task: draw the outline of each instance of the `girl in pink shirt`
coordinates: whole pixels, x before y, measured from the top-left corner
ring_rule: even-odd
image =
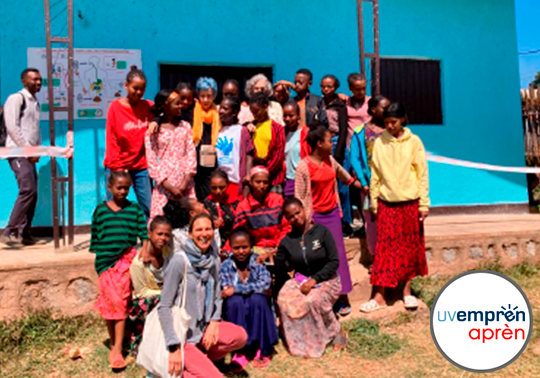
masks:
[[[348,80],[349,88],[352,94],[352,96],[348,98],[347,102],[348,128],[347,146],[350,146],[350,144],[355,128],[369,121],[371,117],[368,113],[368,102],[370,97],[366,95],[366,91],[367,81],[364,75],[357,73],[353,73],[348,76]]]
[[[152,197],[151,218],[163,214],[163,209],[169,200],[178,200],[183,197],[195,197],[193,178],[196,172],[197,166],[195,147],[193,143],[191,128],[187,122],[180,120],[181,106],[180,96],[177,91],[162,90],[156,97],[154,108],[155,114],[161,117],[160,125],[158,131],[154,133],[147,133],[145,140],[147,157],[150,177],[154,180],[156,185],[153,190]]]

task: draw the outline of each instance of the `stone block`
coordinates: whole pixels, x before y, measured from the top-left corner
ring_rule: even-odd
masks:
[[[55,298],[50,295],[51,284],[49,280],[45,279],[38,280],[31,280],[24,282],[21,289],[20,302],[21,308],[29,312],[36,311],[40,311],[46,309],[50,309],[51,307],[50,298]]]
[[[453,247],[449,248],[443,248],[443,261],[447,264],[451,264],[455,262],[457,257],[458,252],[458,248],[456,247]]]
[[[513,259],[517,259],[519,255],[519,251],[518,246],[516,243],[511,243],[513,244],[503,244],[503,249],[505,253],[509,258]]]
[[[470,252],[469,257],[474,260],[478,260],[483,258],[484,255],[483,250],[481,246],[473,246],[470,248]]]
[[[97,289],[92,281],[84,277],[80,277],[75,279],[71,280],[66,289],[66,294],[67,298],[76,303],[85,303],[94,302],[97,297]]]
[[[432,252],[431,248],[426,248],[426,258],[427,262],[430,262],[432,258]]]
[[[531,256],[535,256],[536,254],[536,242],[531,240],[526,243],[526,246],[527,254]]]

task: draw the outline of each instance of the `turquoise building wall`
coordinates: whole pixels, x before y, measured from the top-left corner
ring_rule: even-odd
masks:
[[[308,67],[314,74],[313,92],[319,93],[318,83],[323,75],[331,73],[341,78],[343,92],[347,93],[346,75],[359,70],[356,9],[356,1],[220,0],[163,0],[159,2],[118,0],[75,0],[75,48],[114,48],[142,50],[143,67],[148,77],[147,98],[152,99],[159,89],[159,63],[241,65],[273,65],[276,79],[291,79],[298,68]],[[441,59],[444,125],[412,126],[413,131],[421,136],[428,150],[445,156],[492,164],[524,166],[523,134],[521,126],[517,48],[513,0],[380,0],[380,18],[381,56]],[[493,173],[430,163],[431,198],[434,206],[481,205],[520,203],[528,202],[525,175]],[[26,0],[23,4],[1,2],[0,10],[0,102],[4,102],[9,94],[20,89],[19,73],[27,66],[27,47],[45,47],[45,39],[42,0]],[[102,164],[105,138],[105,121],[80,120],[75,122],[75,220],[77,225],[89,223],[93,209],[104,193]],[[51,225],[49,162],[43,158],[39,165],[40,192],[34,225]],[[0,228],[6,225],[17,191],[16,182],[6,162],[0,162],[1,187]],[[48,122],[41,122],[44,144],[48,144]],[[60,31],[63,25],[55,20],[53,31]]]

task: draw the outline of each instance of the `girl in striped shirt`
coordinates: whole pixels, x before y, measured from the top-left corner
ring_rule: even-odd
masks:
[[[122,344],[128,311],[128,305],[131,298],[131,284],[130,269],[131,263],[137,252],[135,247],[140,240],[143,244],[143,249],[146,249],[147,239],[147,232],[146,219],[142,209],[138,204],[127,199],[132,183],[130,175],[127,171],[112,171],[109,177],[108,188],[112,195],[112,200],[106,201],[98,205],[94,211],[91,228],[91,238],[90,251],[96,254],[95,267],[99,277],[99,285],[100,293],[96,303],[95,308],[105,320],[110,338],[111,350],[109,356],[110,367],[114,370],[123,369],[127,366],[122,354]]]

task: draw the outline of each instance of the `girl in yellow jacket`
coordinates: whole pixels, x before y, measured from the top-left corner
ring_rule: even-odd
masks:
[[[385,132],[375,141],[372,159],[370,191],[372,213],[377,217],[378,239],[371,274],[371,283],[373,287],[373,298],[361,306],[362,312],[372,312],[386,307],[384,288],[396,288],[403,285],[403,298],[406,309],[414,309],[418,307],[417,300],[411,293],[411,282],[414,277],[426,275],[428,271],[426,262],[423,223],[429,212],[429,188],[428,171],[423,143],[419,137],[406,128],[406,112],[404,106],[398,103],[393,103],[384,111]]]

